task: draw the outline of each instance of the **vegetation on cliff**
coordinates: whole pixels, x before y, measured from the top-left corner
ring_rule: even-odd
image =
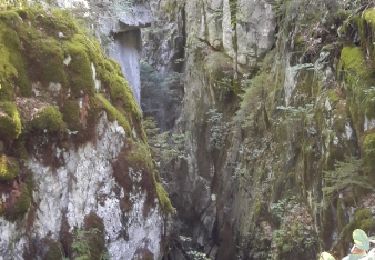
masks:
[[[125,131],[127,143],[137,143],[147,151],[149,149],[142,125],[142,113],[134,98],[128,83],[123,76],[119,65],[105,56],[98,42],[84,31],[67,11],[51,9],[45,11],[39,7],[28,7],[17,3],[14,7],[0,6],[0,176],[1,192],[15,194],[1,201],[0,216],[4,216],[11,220],[16,220],[23,217],[31,205],[31,191],[39,188],[27,185],[31,173],[26,170],[25,162],[29,159],[28,154],[39,158],[50,167],[57,167],[63,163],[56,158],[52,149],[57,147],[68,148],[71,142],[79,143],[90,140],[94,127],[104,110],[111,121],[118,121]],[[155,179],[152,159],[136,149],[128,152],[129,167],[135,167],[141,163],[145,165],[145,182],[150,181],[145,192],[150,194],[150,201],[159,198],[162,209],[168,211],[172,209],[167,193]],[[104,241],[95,241],[96,230],[76,231],[73,247],[77,255],[87,255],[87,251],[81,252],[80,243],[88,243],[91,256],[99,244],[104,248]],[[52,243],[50,255],[59,255],[61,250],[59,246]],[[124,149],[135,147],[127,145]]]

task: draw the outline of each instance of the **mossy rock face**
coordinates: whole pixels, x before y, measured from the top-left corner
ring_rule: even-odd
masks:
[[[40,9],[30,8],[25,8],[21,10],[0,11],[0,101],[12,101],[16,97],[28,97],[32,95],[32,82],[41,83],[41,86],[35,85],[41,97],[51,99],[61,107],[64,117],[69,128],[79,130],[77,106],[70,101],[89,96],[90,101],[100,105],[95,107],[86,106],[84,113],[107,111],[111,120],[117,120],[130,137],[133,127],[137,134],[142,137],[141,121],[142,113],[133,96],[131,89],[122,74],[120,66],[112,60],[106,58],[98,42],[86,35],[67,12],[54,10],[47,12]],[[48,126],[38,119],[32,124],[34,129],[45,129],[56,132],[62,125],[58,117],[54,120],[48,120],[55,116],[49,113],[50,117],[43,115],[43,119],[56,124]],[[102,89],[97,91],[103,92],[99,97],[95,95],[94,75],[96,80],[101,80]],[[59,92],[49,93],[51,83],[59,84]],[[110,93],[109,97],[103,93]],[[101,108],[94,112],[94,108]],[[19,133],[12,135],[18,137]]]
[[[360,79],[362,80],[368,78],[369,74],[369,72],[366,65],[366,62],[362,49],[358,47],[344,47],[341,54],[341,58],[343,66],[344,71],[345,70],[347,79],[351,84],[355,85],[359,78]]]
[[[130,166],[131,167],[138,170],[142,170],[146,171],[151,172],[153,168],[153,164],[151,156],[151,152],[147,144],[145,144],[141,142],[133,142],[131,145],[131,151],[127,156],[127,160]]]
[[[369,9],[365,11],[363,16],[367,23],[371,24],[375,29],[375,8],[371,8],[373,9]]]
[[[95,103],[102,109],[107,112],[109,119],[113,121],[115,120],[119,122],[120,126],[122,126],[127,134],[130,135],[131,131],[130,123],[123,113],[122,113],[112,105],[110,101],[105,98],[102,94],[96,94],[95,97],[96,101]]]
[[[66,126],[65,122],[63,121],[63,117],[61,113],[58,108],[51,106],[43,109],[42,109],[30,123],[31,127],[31,129],[39,131],[58,132],[62,132],[65,130]]]
[[[371,87],[374,81],[374,75],[370,65],[367,64],[371,61],[366,61],[363,51],[360,47],[347,46],[343,48],[341,55],[342,68],[345,73],[345,80],[347,84],[347,89],[349,104],[349,111],[350,113],[357,132],[363,132],[363,128],[365,116],[371,119],[375,117],[375,100],[374,102],[375,93]]]
[[[338,102],[340,99],[340,98],[337,93],[336,90],[332,89],[331,89],[327,91],[327,96],[330,102],[334,103],[334,104]]]
[[[375,220],[373,217],[371,210],[360,208],[362,209],[357,209],[355,213],[354,214],[354,218],[351,222],[347,224],[343,230],[344,240],[346,243],[350,243],[352,240],[352,234],[355,229],[361,229],[368,233],[371,233],[375,231]]]
[[[363,147],[364,153],[365,165],[369,173],[373,173],[375,170],[375,133],[370,133],[366,135],[364,140]]]
[[[103,232],[97,228],[90,228],[83,230],[79,229],[75,230],[74,235],[72,246],[73,256],[74,259],[100,260],[104,258],[105,252],[105,241]]]
[[[51,260],[53,259],[60,260],[64,259],[63,253],[60,243],[56,241],[50,240],[51,241],[47,241],[45,247],[46,245],[46,250],[45,254],[42,259],[45,260]]]
[[[28,96],[31,94],[31,89],[28,74],[25,67],[25,63],[21,53],[21,43],[18,34],[14,30],[7,28],[0,23],[0,53],[3,53],[0,57],[0,75],[2,80],[0,82],[3,86],[0,89],[0,99],[11,98],[14,91],[15,87],[17,87],[21,95]]]
[[[20,169],[19,166],[18,162],[14,159],[12,159],[3,154],[0,154],[0,181],[8,181],[13,179],[17,177],[19,174]]]
[[[59,42],[52,38],[42,38],[33,41],[30,47],[30,51],[29,55],[30,63],[33,62],[32,73],[34,81],[41,81],[46,85],[50,82],[58,82],[66,85],[66,76],[64,70],[64,66],[63,62],[64,58],[64,54]]]
[[[75,35],[72,39],[72,41],[66,42],[64,46],[66,56],[71,57],[71,62],[67,65],[67,69],[70,81],[71,91],[73,97],[79,97],[83,94],[81,92],[87,93],[92,95],[94,92],[94,84],[92,76],[92,72],[90,58],[87,52],[85,47],[80,40],[80,35]]]
[[[156,192],[160,205],[160,206],[163,211],[164,212],[168,213],[172,213],[175,211],[174,207],[173,207],[168,193],[166,192],[161,183],[157,182],[156,183]]]
[[[81,129],[80,118],[80,109],[78,101],[69,100],[64,103],[62,110],[63,118],[64,122],[66,122],[67,126],[70,130],[77,131]]]
[[[24,215],[28,210],[31,204],[31,192],[29,189],[28,185],[25,183],[21,183],[20,186],[20,194],[14,204],[6,208],[5,217],[10,220],[16,220],[24,216]]]
[[[134,98],[128,82],[123,78],[120,66],[112,60],[106,60],[99,65],[98,73],[103,82],[105,86],[109,89],[111,98],[118,108],[126,111],[129,115],[132,114],[136,120],[141,120],[142,116],[142,113],[139,106],[136,102]]]
[[[13,140],[18,138],[21,133],[22,127],[20,116],[17,107],[14,103],[10,102],[0,102],[0,139],[8,141],[9,140]]]

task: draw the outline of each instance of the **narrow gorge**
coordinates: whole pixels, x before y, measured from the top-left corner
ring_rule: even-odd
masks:
[[[28,259],[214,260],[374,259],[369,246],[360,246],[361,238],[352,234],[360,230],[368,240],[375,233],[375,2],[370,0],[5,0],[0,0],[0,259]]]

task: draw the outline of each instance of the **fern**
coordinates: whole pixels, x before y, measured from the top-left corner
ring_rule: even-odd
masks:
[[[330,200],[339,193],[343,191],[348,188],[360,188],[368,190],[374,190],[374,186],[371,180],[367,176],[363,176],[361,171],[362,167],[362,160],[351,158],[347,161],[343,161],[335,163],[335,169],[330,171],[324,171],[324,179],[325,187],[323,187],[323,191],[325,199]]]

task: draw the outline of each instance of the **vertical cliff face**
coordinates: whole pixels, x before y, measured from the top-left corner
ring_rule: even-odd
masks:
[[[76,17],[81,19],[89,29],[100,41],[102,46],[110,57],[117,61],[121,66],[123,74],[127,79],[132,89],[138,104],[140,104],[140,94],[141,90],[140,75],[140,63],[141,41],[140,37],[141,29],[151,26],[152,17],[149,3],[146,1],[123,1],[119,0],[106,2],[93,0],[69,0],[45,1],[29,1],[31,5],[40,3],[47,8],[52,7],[66,9],[75,14]]]
[[[120,186],[114,177],[112,165],[114,161],[118,159],[126,141],[124,129],[116,122],[110,123],[105,113],[99,120],[94,133],[95,139],[76,149],[72,148],[67,150],[59,149],[52,151],[62,162],[62,166],[55,169],[36,158],[31,158],[26,164],[33,178],[32,209],[24,218],[16,222],[1,219],[1,254],[4,259],[21,259],[23,255],[48,257],[49,252],[55,250],[58,257],[62,257],[64,250],[59,245],[67,246],[68,240],[67,236],[71,234],[74,240],[79,228],[84,228],[94,215],[102,224],[102,230],[98,229],[96,234],[100,247],[108,249],[106,253],[110,259],[131,259],[146,255],[151,255],[157,259],[160,254],[162,224],[162,218],[158,207],[154,207],[148,213],[144,214],[146,195],[139,186],[142,178],[142,173],[133,171],[129,174],[134,186],[130,189]],[[130,209],[125,211],[122,205],[125,199],[125,194],[129,199]],[[47,242],[54,241],[58,248],[52,248]],[[100,257],[96,255],[91,257]]]
[[[352,230],[361,227],[370,233],[374,231],[372,192],[374,188],[372,180],[373,167],[369,159],[372,155],[373,103],[373,3],[369,1],[235,1],[163,1],[153,5],[162,22],[153,24],[151,31],[158,32],[153,36],[160,46],[173,46],[174,39],[180,35],[184,37],[183,76],[184,91],[181,114],[167,143],[162,135],[156,136],[154,151],[160,155],[161,171],[177,211],[171,238],[171,257],[191,259],[195,249],[215,259],[290,259],[303,258],[314,259],[319,250],[331,248],[339,258],[346,253]],[[147,51],[147,62],[157,71],[172,70],[166,64],[174,62],[170,51]],[[184,147],[175,138],[182,134]],[[147,50],[155,47],[146,44]],[[164,28],[172,28],[167,33]]]
[[[67,10],[33,7],[17,8],[11,4],[0,7],[0,204],[0,254],[5,259],[61,259],[66,258],[109,259],[159,259],[162,254],[163,216],[172,210],[168,197],[159,181],[142,126],[142,113],[118,64],[106,58],[98,42],[81,30]],[[89,8],[71,0],[57,3],[68,8]]]

